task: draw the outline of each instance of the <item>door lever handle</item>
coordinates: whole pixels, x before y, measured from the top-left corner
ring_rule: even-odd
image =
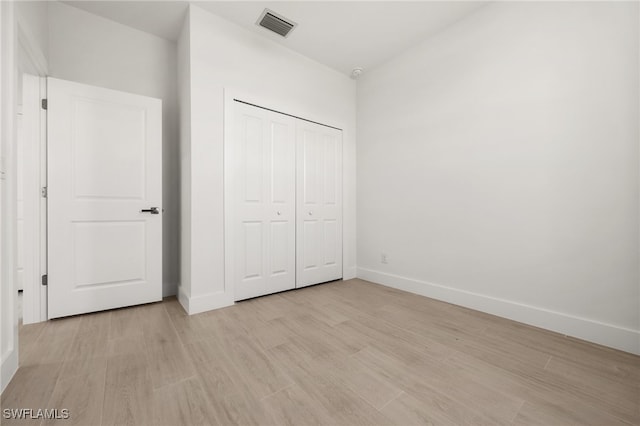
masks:
[[[159,210],[158,207],[152,207],[148,209],[142,209],[141,212],[142,213],[159,214]]]

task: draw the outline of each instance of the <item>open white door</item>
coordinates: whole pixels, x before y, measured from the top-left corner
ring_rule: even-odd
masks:
[[[53,318],[158,301],[162,299],[162,241],[161,100],[57,79],[48,78],[48,317]]]
[[[296,287],[302,287],[342,278],[342,131],[334,128],[305,121],[297,120],[297,274]]]

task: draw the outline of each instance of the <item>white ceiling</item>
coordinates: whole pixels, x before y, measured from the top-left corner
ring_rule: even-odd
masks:
[[[249,30],[265,36],[319,62],[348,75],[354,67],[363,67],[366,71],[380,64],[486,4],[481,1],[245,1],[194,1],[193,3]],[[170,40],[177,40],[188,2],[174,1],[64,1],[68,4],[115,21]],[[299,24],[286,40],[254,24],[265,6]]]

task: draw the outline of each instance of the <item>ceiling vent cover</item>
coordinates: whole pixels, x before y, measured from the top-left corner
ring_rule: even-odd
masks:
[[[256,24],[278,34],[283,37],[287,37],[290,33],[297,25],[297,24],[291,21],[276,13],[269,9],[265,9],[262,13],[258,20]]]

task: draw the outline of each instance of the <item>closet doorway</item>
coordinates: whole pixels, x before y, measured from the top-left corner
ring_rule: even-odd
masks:
[[[240,101],[234,99],[233,108],[232,137],[227,145],[225,158],[227,206],[226,215],[226,264],[233,287],[236,301],[334,280],[342,278],[342,130]]]

